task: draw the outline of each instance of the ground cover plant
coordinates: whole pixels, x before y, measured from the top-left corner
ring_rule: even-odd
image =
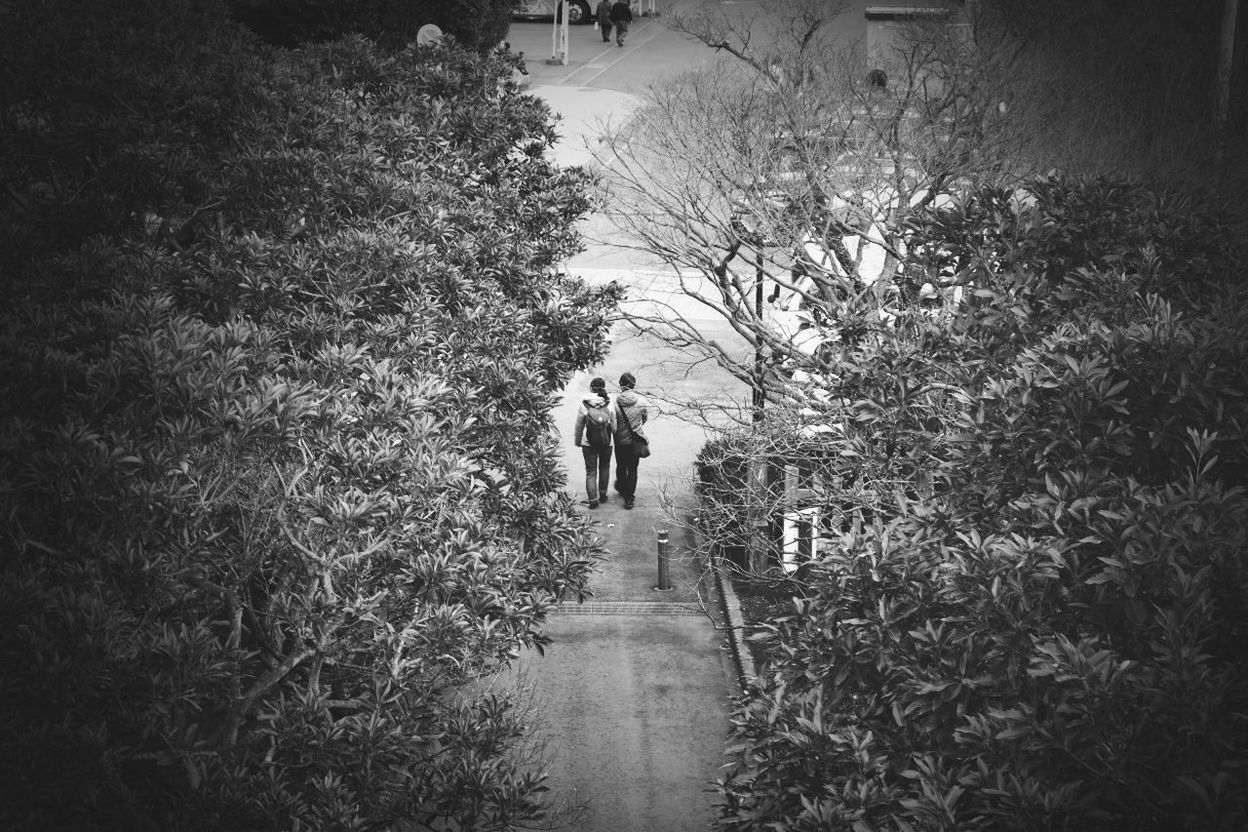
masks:
[[[1248,596],[1245,407],[1248,330],[1241,258],[1224,224],[1191,200],[1129,182],[1035,179],[1019,191],[980,189],[912,221],[906,281],[957,284],[966,292],[961,303],[899,305],[897,318],[845,343],[844,359],[805,389],[819,388],[786,422],[778,413],[750,438],[758,455],[801,460],[822,518],[817,556],[788,579],[797,587],[791,607],[756,640],[768,663],[734,717],[734,764],[724,779],[724,828],[735,830],[1178,830],[1239,829],[1248,821]],[[782,490],[769,510],[786,511]]]
[[[515,751],[526,730],[507,695],[470,695],[464,683],[547,641],[540,628],[552,600],[581,594],[596,547],[568,499],[550,442],[552,398],[574,371],[601,361],[612,291],[592,292],[552,268],[578,244],[569,226],[586,208],[581,174],[552,168],[543,154],[553,139],[548,109],[509,86],[510,65],[451,47],[387,52],[360,38],[278,53],[233,26],[219,3],[162,2],[89,4],[13,2],[0,11],[5,98],[0,103],[0,276],[5,303],[0,311],[0,657],[1,828],[10,829],[504,829],[543,818],[541,776]]]

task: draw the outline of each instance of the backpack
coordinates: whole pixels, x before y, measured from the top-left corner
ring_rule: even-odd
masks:
[[[592,447],[605,447],[611,445],[612,435],[609,411],[607,405],[587,405],[585,426],[588,443]]]

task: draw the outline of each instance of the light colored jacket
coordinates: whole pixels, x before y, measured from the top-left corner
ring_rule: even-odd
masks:
[[[634,432],[648,441],[648,436],[643,426],[648,422],[648,412],[649,402],[642,396],[631,390],[626,390],[617,395],[615,401],[616,418],[615,423],[615,445],[626,445],[632,442]],[[631,422],[632,430],[628,427]]]

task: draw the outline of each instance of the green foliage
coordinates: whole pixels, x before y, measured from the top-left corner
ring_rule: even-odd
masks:
[[[4,402],[0,424],[0,652],[3,656],[0,775],[13,798],[0,802],[3,829],[221,829],[510,828],[543,817],[541,778],[515,750],[525,729],[507,697],[470,695],[464,684],[547,642],[540,626],[553,599],[581,595],[597,547],[573,509],[549,443],[554,396],[574,371],[601,361],[613,295],[557,275],[555,265],[579,245],[572,225],[586,208],[584,175],[552,167],[544,152],[554,140],[546,107],[512,88],[507,65],[453,48],[382,52],[360,37],[273,56],[230,28],[213,4],[163,2],[102,6],[50,3],[16,5],[0,33],[8,93],[0,120],[4,297],[0,349]]]
[[[939,315],[914,311],[846,350],[822,415],[839,430],[821,435],[825,552],[802,572],[806,582],[789,613],[758,639],[771,658],[766,675],[735,715],[736,762],[722,785],[729,802],[723,826],[736,830],[1241,829],[1248,821],[1248,650],[1248,567],[1242,555],[1248,535],[1245,453],[1248,321],[1240,261],[1221,225],[1185,200],[1123,183],[1041,180],[1024,196],[985,191],[919,219],[910,230],[916,282],[946,280],[963,285],[968,301]]]
[[[362,35],[387,48],[400,48],[414,43],[420,26],[432,23],[451,35],[464,47],[484,53],[504,39],[509,29],[514,0],[228,0],[234,16],[268,43],[285,46],[334,40],[351,34]]]

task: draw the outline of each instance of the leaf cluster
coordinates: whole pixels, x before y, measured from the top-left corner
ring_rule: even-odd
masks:
[[[1,782],[0,825],[7,829],[248,829],[509,828],[544,817],[541,776],[516,749],[526,731],[509,695],[473,695],[469,683],[548,641],[540,627],[553,600],[582,594],[598,546],[574,511],[551,445],[553,398],[574,371],[601,361],[614,291],[594,291],[554,269],[579,243],[570,228],[586,207],[584,174],[554,167],[545,153],[554,139],[547,108],[513,89],[507,64],[454,47],[385,52],[360,37],[278,54],[259,47],[212,4],[39,4],[62,26],[38,27],[32,4],[18,4],[2,34],[9,93],[0,119],[4,305],[0,327],[0,515]]]

